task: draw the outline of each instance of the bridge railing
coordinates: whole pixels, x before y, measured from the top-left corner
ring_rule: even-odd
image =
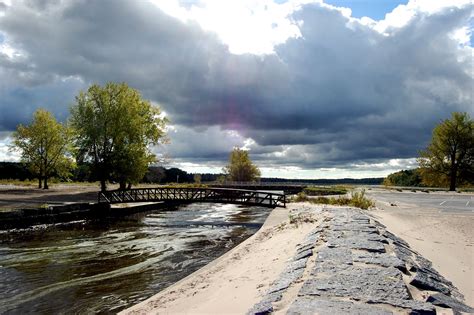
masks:
[[[278,186],[306,186],[310,185],[308,183],[300,182],[256,182],[234,181],[226,181],[220,182],[214,181],[216,182],[209,182],[208,184],[212,186],[214,185],[219,186],[230,186],[228,187],[237,186]]]
[[[157,188],[142,188],[126,190],[116,190],[100,192],[98,198],[98,203],[116,203],[162,201],[168,201],[188,203],[193,202],[209,202],[230,203],[257,206],[272,207],[286,207],[286,195],[279,193],[250,190],[226,188],[208,188],[186,187],[181,188],[173,187],[159,187]]]

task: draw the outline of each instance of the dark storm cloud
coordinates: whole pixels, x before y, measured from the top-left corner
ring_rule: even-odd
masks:
[[[291,17],[300,27],[301,37],[291,39],[275,48],[276,55],[232,55],[215,34],[205,32],[194,22],[184,23],[167,15],[146,1],[17,1],[4,10],[6,16],[0,17],[0,36],[21,53],[15,57],[0,54],[0,131],[12,130],[18,122],[24,122],[39,105],[48,108],[62,118],[66,117],[74,95],[92,82],[125,81],[142,92],[144,96],[161,105],[181,131],[171,135],[170,156],[191,161],[220,160],[232,146],[241,144],[243,140],[224,134],[224,129],[233,129],[257,142],[251,146],[253,158],[268,164],[299,165],[303,167],[338,167],[361,161],[381,161],[386,159],[413,157],[427,143],[433,125],[453,111],[469,111],[472,115],[472,59],[450,35],[453,30],[465,25],[470,18],[472,7],[446,10],[430,15],[421,12],[402,28],[388,30],[391,36],[385,36],[369,27],[350,20],[339,12],[316,4],[305,6]]]

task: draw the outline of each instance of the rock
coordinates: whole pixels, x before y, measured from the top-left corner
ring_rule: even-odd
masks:
[[[273,307],[272,303],[281,300],[282,296],[282,292],[276,292],[278,293],[273,293],[269,294],[267,293],[261,301],[253,306],[248,312],[247,314],[251,314],[260,315],[269,314],[273,312]]]
[[[300,259],[300,260],[289,262],[285,268],[285,272],[293,271],[299,269],[305,268],[307,263],[307,259]]]
[[[316,259],[316,264],[315,268],[312,272],[312,275],[315,275],[319,273],[332,274],[340,272],[346,270],[351,267],[353,263],[351,251],[346,248],[333,248],[325,247],[320,250]]]
[[[319,250],[316,260],[317,264],[319,262],[324,262],[333,261],[339,263],[345,264],[349,264],[351,265],[353,261],[352,256],[352,254],[350,250],[346,248],[334,248],[324,247]]]
[[[433,294],[428,297],[427,302],[429,302],[437,306],[446,307],[450,308],[457,312],[474,313],[474,308],[471,307],[455,299],[454,298],[441,293],[435,293],[437,294]]]
[[[434,269],[432,267],[428,267],[426,268],[418,268],[416,269],[417,273],[421,273],[425,274],[430,277],[433,281],[436,281],[441,283],[445,285],[451,289],[455,289],[454,286],[451,281],[450,281],[445,278]]]
[[[386,268],[366,268],[354,267],[345,271],[334,274],[326,278],[315,278],[307,280],[303,285],[298,296],[346,297],[363,301],[370,301],[382,303],[387,300],[409,300],[410,296],[406,287],[402,279],[402,275],[400,271],[392,267]]]
[[[441,282],[431,277],[429,274],[421,272],[417,272],[417,273],[414,278],[410,281],[410,284],[420,289],[425,290],[429,290],[441,292],[446,294],[450,294],[451,290],[444,284]]]
[[[416,265],[413,259],[413,252],[410,250],[406,249],[403,247],[401,247],[395,246],[393,249],[394,252],[399,259],[403,261],[406,265],[411,266],[407,269],[412,270],[413,266],[417,266]]]
[[[319,236],[320,233],[324,231],[324,229],[319,227],[310,232],[307,236],[307,238],[310,238],[314,236]]]
[[[416,261],[417,265],[423,268],[424,268],[428,269],[432,267],[432,262],[425,258],[419,255],[416,255]]]
[[[310,274],[314,276],[319,274],[330,275],[353,269],[352,265],[339,264],[334,262],[326,262],[324,263],[318,264],[312,272],[313,273]]]
[[[291,284],[301,277],[304,272],[303,268],[299,269],[298,269],[290,271],[284,272],[280,275],[278,280],[273,284],[271,286],[268,292],[269,293],[273,293],[287,289]]]
[[[357,210],[346,208],[329,209],[326,210],[334,217],[326,219],[325,226],[316,229],[306,236],[303,242],[297,246],[295,255],[278,278],[272,285],[260,303],[255,304],[249,314],[267,314],[274,311],[272,303],[280,301],[288,288],[304,274],[309,258],[317,244],[325,245],[318,248],[315,266],[310,275],[309,279],[304,282],[297,296],[288,310],[288,314],[392,314],[392,312],[417,315],[436,314],[435,306],[451,308],[455,314],[462,312],[473,312],[474,310],[457,299],[460,294],[453,285],[433,268],[431,262],[412,250],[406,242],[386,230],[384,226],[376,222]],[[441,292],[430,296],[426,302],[413,300],[402,277],[402,272],[410,275],[410,271],[417,271],[410,283],[422,290],[429,290]]]
[[[410,247],[408,243],[402,239],[398,237],[392,233],[388,231],[383,231],[385,232],[381,235],[393,241],[393,243],[397,246],[405,246],[403,247],[408,248]]]
[[[435,307],[431,304],[419,301],[411,300],[391,299],[387,299],[383,302],[385,303],[399,308],[403,308],[408,310],[410,315],[435,315],[436,311]],[[375,302],[377,305],[381,301],[372,301],[370,300],[366,302],[370,304]]]
[[[385,252],[385,248],[382,242],[376,239],[371,239],[365,234],[358,234],[360,235],[355,235],[349,238],[332,238],[328,239],[328,247],[341,247],[339,246],[347,247],[353,249],[365,250],[371,252],[376,252],[383,253]]]
[[[378,234],[378,232],[377,228],[372,225],[366,224],[355,224],[351,223],[353,224],[334,224],[331,228],[335,231],[359,231],[364,232],[370,234]]]
[[[358,304],[348,301],[336,301],[325,299],[302,297],[298,297],[292,304],[286,314],[297,314],[301,315],[310,314],[330,315],[339,314],[349,314],[372,315],[388,315],[394,313],[375,306]]]
[[[382,229],[386,229],[386,226],[378,221],[376,220],[372,220],[373,223],[377,228]]]
[[[307,250],[311,250],[315,247],[314,243],[304,243],[300,245],[296,248],[297,253],[298,252],[301,252]]]
[[[379,265],[383,267],[394,267],[406,273],[406,268],[405,263],[398,258],[385,253],[361,253],[353,255],[353,262],[360,262],[368,264],[372,264]]]
[[[255,305],[252,308],[247,314],[256,315],[262,315],[271,314],[273,311],[273,307],[271,303],[272,302],[260,302]]]
[[[314,247],[316,243],[317,243],[321,236],[320,231],[318,228],[317,230],[315,230],[306,236],[306,237],[300,245],[299,243],[298,249],[307,246],[312,246]]]
[[[305,250],[298,252],[297,253],[294,257],[293,260],[296,261],[313,255],[313,253],[312,249],[309,249]]]

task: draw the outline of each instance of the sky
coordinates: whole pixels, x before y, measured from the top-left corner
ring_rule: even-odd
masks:
[[[473,92],[473,3],[469,0],[234,0],[144,0],[140,1],[122,0],[0,0],[0,161],[19,161],[19,153],[8,150],[12,133],[18,124],[28,124],[35,110],[41,107],[51,111],[58,120],[66,121],[75,96],[93,83],[125,82],[165,112],[170,122],[167,132],[171,143],[152,148],[166,167],[179,167],[189,172],[220,173],[233,147],[245,148],[266,177],[306,178],[381,177],[398,170],[416,167],[416,156],[429,142],[433,127],[456,111],[467,112],[474,117]]]

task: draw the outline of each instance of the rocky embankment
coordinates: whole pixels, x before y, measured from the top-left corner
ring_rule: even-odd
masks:
[[[292,314],[447,314],[474,313],[474,309],[463,303],[463,297],[453,285],[433,268],[431,263],[416,252],[404,241],[386,230],[384,226],[360,210],[349,208],[332,208],[323,208],[324,222],[306,236],[305,241],[298,245],[295,255],[278,278],[270,287],[260,302],[254,305],[248,314],[266,314],[274,312]]]

